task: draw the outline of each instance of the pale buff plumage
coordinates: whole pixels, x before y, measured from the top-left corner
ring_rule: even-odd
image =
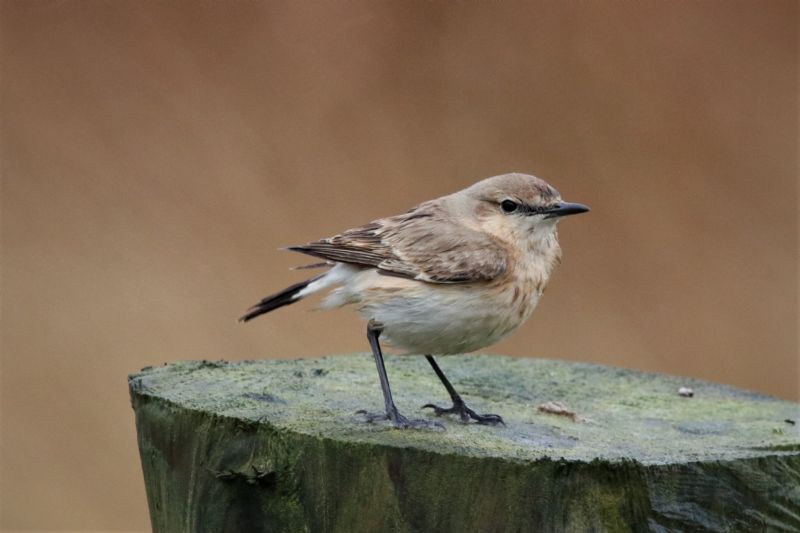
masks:
[[[423,203],[404,214],[378,220],[335,236],[289,249],[326,259],[333,268],[291,296],[293,301],[322,290],[335,287],[322,304],[327,308],[353,304],[363,317],[383,324],[384,339],[404,353],[444,355],[474,351],[495,343],[518,328],[532,313],[561,254],[556,229],[558,218],[547,218],[547,214],[505,213],[500,204],[506,199],[531,209],[563,203],[558,192],[542,180],[533,176],[513,173],[485,179],[462,191]]]

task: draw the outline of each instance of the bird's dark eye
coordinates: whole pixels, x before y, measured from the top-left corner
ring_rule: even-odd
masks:
[[[506,213],[511,213],[517,210],[519,205],[515,202],[511,200],[506,199],[501,202],[501,206],[502,210]]]

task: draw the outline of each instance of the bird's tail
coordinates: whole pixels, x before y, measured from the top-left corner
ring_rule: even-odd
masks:
[[[324,274],[292,285],[281,291],[266,297],[246,311],[246,314],[241,317],[238,321],[245,322],[278,308],[294,303],[298,301],[315,290],[308,290],[310,285],[322,279],[326,275]],[[310,289],[316,289],[315,287]]]

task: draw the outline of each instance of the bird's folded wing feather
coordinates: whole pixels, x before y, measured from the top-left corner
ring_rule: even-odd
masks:
[[[375,268],[384,273],[435,283],[461,283],[492,280],[503,274],[508,267],[508,258],[504,248],[493,236],[468,228],[449,217],[434,205],[423,204],[405,214],[378,220],[331,237],[288,249],[328,260]]]

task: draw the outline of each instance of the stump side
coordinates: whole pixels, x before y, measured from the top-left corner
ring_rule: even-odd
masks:
[[[144,370],[129,379],[154,531],[523,531],[666,529],[800,528],[800,431],[785,419],[797,420],[798,405],[710,383],[591,365],[493,356],[461,356],[442,359],[441,365],[474,408],[504,414],[506,429],[447,422],[445,432],[398,431],[379,424],[367,424],[352,414],[359,408],[379,409],[382,403],[371,359],[363,354],[311,360],[231,363],[185,362]],[[390,358],[387,364],[399,407],[409,416],[419,404],[447,397],[422,357]],[[536,411],[535,406],[550,400],[561,401],[590,421],[580,423]],[[697,396],[685,399],[676,394],[679,386],[691,386]]]

